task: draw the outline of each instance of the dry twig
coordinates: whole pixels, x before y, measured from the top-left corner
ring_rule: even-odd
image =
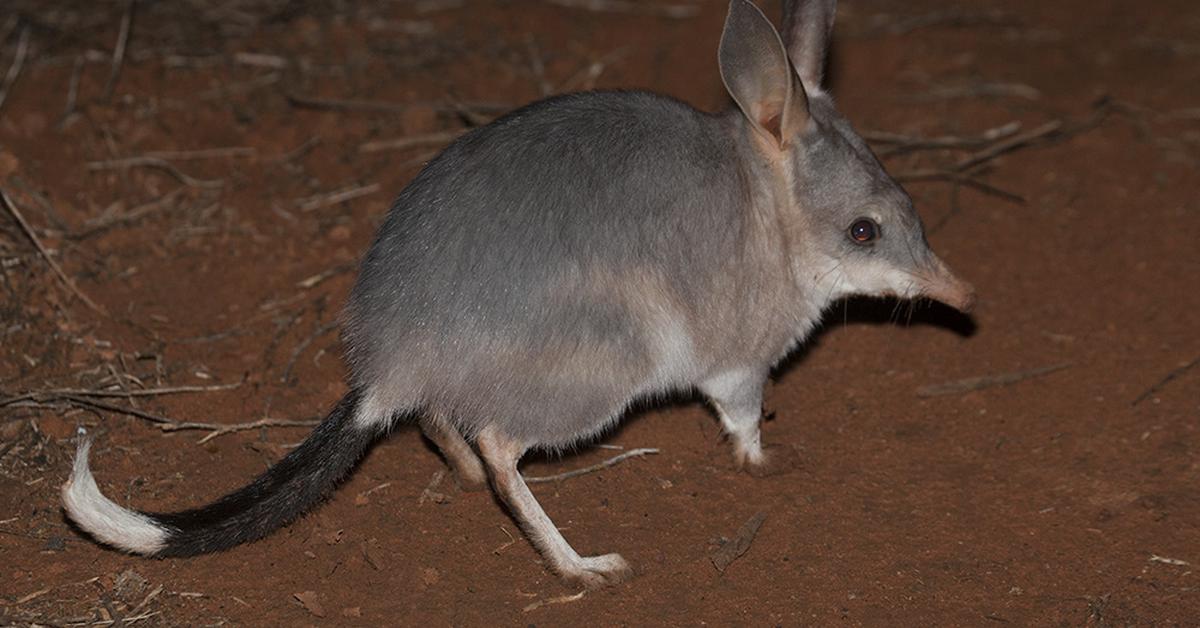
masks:
[[[558,481],[576,477],[613,466],[627,459],[652,454],[658,454],[660,450],[656,448],[637,448],[623,453],[595,464],[575,470],[549,476],[524,477],[525,483],[540,483]]]
[[[280,383],[286,383],[290,380],[293,369],[301,354],[314,342],[319,338],[336,329],[339,325],[339,321],[336,320],[320,326],[308,337],[295,346],[280,378]]]
[[[0,400],[0,407],[23,401],[48,401],[63,397],[129,398],[136,397],[149,397],[190,393],[203,393],[229,390],[241,387],[242,381],[236,383],[206,386],[183,386],[141,389],[116,390],[76,389],[55,389],[32,391]]]
[[[336,111],[378,113],[396,113],[405,111],[414,107],[430,107],[440,112],[458,113],[462,107],[468,107],[475,110],[499,113],[512,109],[510,104],[475,102],[457,102],[445,103],[437,102],[395,103],[391,102],[320,98],[291,93],[285,95],[291,106],[306,109]]]
[[[929,397],[965,393],[993,387],[1008,385],[1034,378],[1065,369],[1073,365],[1070,363],[1063,363],[1055,365],[995,375],[972,377],[940,384],[923,386],[917,390],[917,395],[921,397]]]
[[[448,144],[462,134],[462,130],[438,132],[399,138],[391,140],[378,140],[366,142],[360,145],[358,151],[364,153],[378,152],[389,150],[402,150],[417,147]]]
[[[382,188],[377,182],[368,185],[358,186],[352,186],[328,193],[308,197],[297,200],[297,205],[300,210],[306,212],[376,193]]]
[[[523,607],[523,612],[530,612],[544,606],[574,602],[582,599],[587,592],[586,589],[575,594],[558,596],[537,601]]]
[[[1064,122],[1058,118],[1041,125],[1030,131],[1013,136],[969,155],[947,168],[916,170],[898,173],[895,177],[897,181],[905,181],[956,178],[952,175],[958,175],[1007,153],[1033,143],[1038,140],[1045,138],[1061,130]]]
[[[202,444],[221,435],[242,431],[267,427],[311,427],[320,424],[320,419],[304,420],[296,420],[265,418],[254,421],[232,424],[225,424],[198,422],[179,422],[171,421],[158,425],[163,432],[171,432],[183,430],[212,430],[209,434],[199,440],[196,444]]]
[[[127,0],[126,7],[121,23],[117,41],[113,52],[110,72],[103,93],[103,100],[110,99],[115,88],[116,83],[122,67],[125,56],[132,24],[133,13],[136,0]]]
[[[699,6],[687,4],[660,4],[643,0],[634,1],[630,0],[545,0],[546,2],[563,7],[601,13],[630,13],[648,15],[676,19],[683,19],[692,17],[698,14]]]
[[[1146,390],[1131,402],[1131,406],[1136,406],[1146,399],[1157,392],[1172,381],[1183,375],[1200,363],[1200,355],[1198,357],[1172,370],[1152,386]]]
[[[4,191],[0,188],[0,199],[19,225],[25,234],[29,238],[56,275],[71,292],[96,313],[107,316],[105,310],[98,305],[82,292],[53,259],[19,211],[15,205]]]
[[[134,222],[148,215],[174,205],[186,186],[183,186],[170,192],[162,197],[135,207],[125,212],[114,215],[103,215],[89,222],[86,229],[76,232],[67,234],[68,239],[81,240],[116,226]]]
[[[26,25],[22,30],[19,38],[13,62],[10,66],[6,74],[2,85],[0,85],[0,108],[1,110],[13,85],[19,76],[24,64],[28,51],[30,27]]]
[[[184,173],[165,159],[149,156],[132,157],[110,160],[87,162],[88,171],[99,171],[117,169],[126,169],[134,167],[148,167],[163,170],[184,184],[189,186],[203,188],[220,188],[225,185],[225,181],[220,179],[214,180],[205,180],[197,179]]]
[[[765,513],[760,512],[755,514],[743,524],[735,534],[734,538],[729,540],[709,556],[714,567],[723,574],[727,567],[744,554],[748,550],[766,517]]]
[[[944,149],[977,149],[991,143],[1011,136],[1020,130],[1022,124],[1018,121],[1012,121],[1008,123],[988,129],[975,136],[955,136],[951,135],[931,137],[919,137],[883,131],[866,131],[861,135],[871,143],[889,145],[889,149],[880,155],[884,157],[917,150]]]

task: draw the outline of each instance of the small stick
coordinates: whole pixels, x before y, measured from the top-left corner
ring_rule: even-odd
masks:
[[[14,606],[19,606],[26,603],[51,591],[51,588],[45,588],[26,595],[19,599],[14,603]]]
[[[628,48],[623,46],[613,50],[596,60],[589,63],[560,85],[557,91],[564,92],[579,88],[585,90],[594,89],[596,81],[605,70],[608,65],[626,55]]]
[[[871,143],[889,145],[891,148],[881,154],[885,157],[918,150],[943,149],[976,149],[991,142],[1011,136],[1020,130],[1022,124],[1018,121],[1014,121],[988,129],[977,136],[954,136],[918,137],[882,131],[867,131],[861,135]]]
[[[325,194],[299,199],[297,203],[300,210],[306,212],[376,193],[382,188],[377,182],[362,186],[353,186]]]
[[[177,423],[171,419],[140,410],[136,409],[104,403],[91,398],[73,395],[61,395],[56,398],[68,402],[79,407],[83,407],[99,409],[135,417],[149,421],[156,424],[172,424]],[[37,403],[44,405],[42,401]]]
[[[273,159],[274,163],[285,163],[304,156],[318,145],[319,145],[322,139],[318,136],[311,136],[298,147]]]
[[[314,342],[319,338],[334,330],[339,326],[340,322],[336,320],[319,327],[308,337],[295,346],[283,373],[279,379],[280,383],[287,383],[291,377],[292,371],[301,354]]]
[[[78,55],[75,60],[71,76],[69,80],[65,107],[59,127],[65,127],[76,113],[77,100],[79,85],[85,63],[85,59],[83,55]]]
[[[542,607],[551,605],[568,603],[577,601],[583,598],[587,591],[586,589],[575,594],[558,596],[537,601],[523,607],[522,611],[527,613]]]
[[[148,167],[160,169],[173,176],[185,185],[202,188],[219,188],[225,185],[225,180],[203,180],[192,177],[184,173],[172,164],[164,159],[148,156],[140,156],[121,159],[87,162],[87,170],[94,171],[129,168],[134,167]]]
[[[255,157],[258,151],[253,147],[238,146],[240,147],[224,147],[179,151],[157,151],[145,153],[144,157],[157,159],[172,160],[189,160],[228,157]]]
[[[14,204],[5,192],[0,188],[0,199],[26,235],[33,243],[41,255],[46,261],[58,277],[70,291],[96,313],[107,316],[105,310],[98,305],[83,293],[65,273],[59,265],[55,262]]]
[[[281,56],[263,53],[241,52],[236,52],[232,58],[236,64],[280,70],[288,67],[289,63],[288,59]]]
[[[89,223],[86,229],[77,232],[66,234],[67,238],[74,240],[82,240],[115,226],[136,221],[144,216],[163,209],[173,205],[187,186],[182,186],[161,197],[133,208],[121,214],[113,216],[101,216],[94,222]]]
[[[1145,391],[1132,401],[1131,406],[1136,406],[1175,379],[1183,375],[1200,363],[1200,355],[1196,358],[1185,364],[1171,371],[1156,383]]]
[[[202,444],[214,438],[225,434],[266,427],[311,427],[319,424],[321,420],[295,420],[265,418],[254,421],[232,424],[224,424],[197,422],[170,422],[159,424],[160,429],[164,432],[171,432],[185,430],[211,430],[211,433],[199,440],[196,444]]]
[[[766,513],[759,512],[754,515],[740,527],[735,536],[710,555],[710,559],[714,567],[723,574],[729,565],[746,553],[766,518]]]
[[[30,27],[26,25],[22,30],[18,42],[14,59],[7,72],[3,83],[0,87],[0,108],[1,110],[13,85],[17,79],[23,67],[28,50]]]
[[[499,546],[493,550],[493,554],[498,555],[505,549],[516,543],[516,540],[510,532],[502,525],[499,527],[509,539],[507,542]]]
[[[377,140],[364,143],[359,146],[358,151],[364,153],[378,152],[390,150],[402,150],[415,147],[446,144],[457,138],[463,131],[458,130],[446,132],[438,132],[412,136],[389,140]]]
[[[953,170],[960,172],[991,160],[1003,154],[1026,145],[1056,132],[1063,127],[1063,120],[1057,119],[1043,124],[1028,132],[1014,136],[977,153],[971,155],[954,165]]]
[[[114,90],[124,59],[131,29],[134,7],[137,0],[127,0],[126,9],[123,16],[118,37],[113,54],[110,72],[103,94],[103,100],[109,100]]]
[[[147,397],[188,393],[205,393],[235,389],[241,386],[243,382],[236,383],[206,386],[184,386],[143,389],[118,390],[72,389],[55,389],[30,392],[0,400],[0,407],[21,401],[34,400],[51,400],[55,398],[71,396],[109,398]]]
[[[695,16],[699,11],[699,7],[694,5],[678,4],[656,4],[644,1],[616,0],[544,0],[549,3],[567,8],[584,10],[601,13],[606,12],[645,14],[676,19],[685,19]]]
[[[964,393],[994,387],[1008,385],[1062,370],[1072,366],[1071,362],[1032,369],[988,376],[973,377],[940,384],[924,386],[917,389],[917,395],[921,397],[929,397]]]
[[[441,112],[458,112],[461,107],[465,106],[475,110],[499,113],[506,111],[512,108],[510,104],[476,102],[462,103],[394,103],[390,102],[340,99],[326,99],[290,93],[285,96],[292,107],[308,109],[359,112],[369,112],[390,113],[403,112],[415,106],[429,106]]]
[[[977,83],[963,86],[946,86],[934,88],[925,93],[912,96],[907,99],[918,103],[945,99],[984,97],[1004,97],[1009,96],[1023,98],[1029,100],[1037,100],[1041,98],[1041,92],[1032,86],[1021,83]]]
[[[545,72],[545,65],[532,33],[527,33],[525,41],[530,60],[531,71],[538,85],[541,96],[546,97],[552,94],[553,89],[546,77]]]
[[[346,263],[328,269],[297,282],[296,287],[304,289],[310,289],[330,278],[337,275],[353,270],[357,267],[357,263]]]
[[[652,454],[657,454],[661,451],[657,448],[639,448],[630,450],[596,464],[563,473],[547,476],[524,477],[525,483],[540,483],[564,480],[601,470],[615,465],[627,459]]]
[[[896,173],[893,178],[898,182],[925,181],[948,181],[958,185],[975,188],[985,193],[1017,203],[1022,204],[1026,202],[1025,198],[1019,195],[986,183],[970,176],[950,170],[927,169]]]

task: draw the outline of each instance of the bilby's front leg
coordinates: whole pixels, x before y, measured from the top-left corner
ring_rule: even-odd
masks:
[[[760,434],[760,421],[762,413],[762,394],[766,379],[766,372],[754,369],[727,371],[710,378],[700,384],[699,388],[710,400],[717,411],[722,425],[733,441],[735,459],[739,465],[760,465],[765,461]]]
[[[588,588],[597,588],[618,583],[632,575],[632,570],[619,554],[582,557],[571,547],[536,500],[518,471],[517,463],[528,447],[500,433],[492,427],[487,427],[479,435],[476,442],[490,473],[494,489],[537,550],[549,564],[551,569],[569,582],[583,585]]]

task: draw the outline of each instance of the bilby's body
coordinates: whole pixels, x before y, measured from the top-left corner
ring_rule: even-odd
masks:
[[[367,255],[346,309],[345,336],[351,390],[309,440],[252,484],[205,508],[165,515],[135,513],[112,504],[99,493],[88,470],[85,442],[63,495],[68,514],[97,539],[138,554],[181,555],[218,550],[262,536],[309,508],[349,469],[376,436],[397,420],[417,420],[466,485],[492,480],[495,489],[556,573],[591,587],[616,581],[630,572],[620,555],[580,557],[556,529],[516,472],[517,461],[530,447],[559,448],[595,435],[618,418],[632,400],[673,390],[697,388],[712,400],[743,464],[763,463],[759,429],[762,387],[770,367],[809,332],[829,303],[848,294],[928,296],[965,308],[971,293],[929,250],[910,200],[889,177],[818,86],[833,10],[832,2],[785,3],[786,49],[762,14],[745,0],[733,0],[720,50],[721,73],[738,107],[714,116],[661,96],[632,92],[603,92],[562,96],[530,105],[463,137],[431,162],[399,196]]]

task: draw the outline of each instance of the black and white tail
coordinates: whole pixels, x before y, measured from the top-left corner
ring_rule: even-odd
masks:
[[[356,391],[350,391],[301,445],[249,484],[206,506],[175,513],[162,514],[138,512],[118,506],[99,491],[88,465],[91,438],[81,436],[71,476],[62,489],[64,507],[71,520],[99,541],[128,552],[159,557],[193,555],[223,550],[239,544],[259,539],[292,521],[319,501],[358,461],[377,433],[375,429],[358,424],[354,419],[361,401]]]

